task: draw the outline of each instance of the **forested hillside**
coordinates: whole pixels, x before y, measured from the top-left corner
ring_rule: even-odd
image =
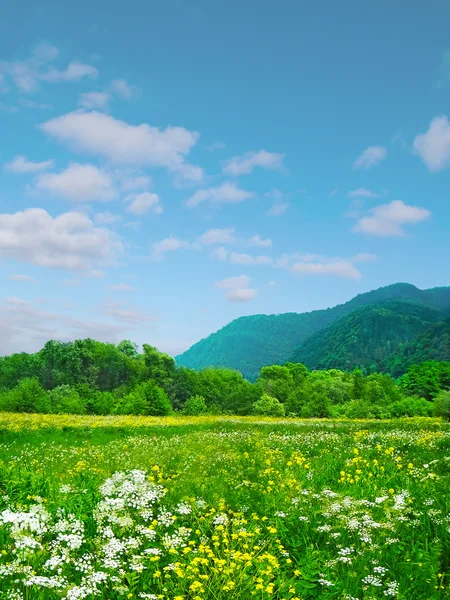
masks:
[[[421,290],[410,284],[398,283],[359,295],[346,303],[332,308],[304,313],[290,313],[275,315],[257,315],[239,318],[206,338],[199,341],[184,353],[176,358],[178,364],[195,369],[199,369],[209,366],[221,366],[239,370],[247,379],[254,380],[263,366],[273,364],[282,364],[289,360],[297,347],[313,334],[331,325],[357,308],[369,305],[408,301],[441,312],[440,320],[450,315],[450,287],[443,287],[426,290]],[[399,342],[406,341],[425,330],[409,327],[410,337],[399,336],[393,346],[394,350]],[[433,319],[428,324],[434,323],[437,319]]]
[[[430,327],[427,331],[411,341],[400,345],[398,349],[383,362],[382,370],[390,373],[395,377],[405,373],[410,366],[414,364],[420,364],[426,361],[450,361],[450,318],[449,318]]]
[[[291,357],[291,362],[301,362],[311,369],[335,369],[351,370],[357,367],[363,367],[369,372],[376,371],[387,357],[403,342],[407,341],[423,332],[431,325],[442,319],[442,314],[439,310],[411,302],[396,301],[356,308],[348,315],[340,319],[330,326],[313,334],[297,347]]]

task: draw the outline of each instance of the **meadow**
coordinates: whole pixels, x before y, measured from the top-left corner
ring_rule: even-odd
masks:
[[[301,600],[323,599],[362,600],[387,599],[427,600],[450,597],[450,424],[437,419],[423,418],[383,421],[274,419],[258,417],[153,417],[44,415],[0,413],[0,599],[16,600],[97,599],[197,600],[254,599]]]

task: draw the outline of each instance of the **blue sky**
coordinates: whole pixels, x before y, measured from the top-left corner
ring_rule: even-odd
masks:
[[[259,313],[301,312],[342,303],[359,293],[403,280],[422,288],[449,285],[450,242],[450,43],[448,2],[271,2],[152,1],[59,3],[47,0],[37,3],[19,0],[3,8],[0,30],[0,353],[38,350],[47,339],[95,338],[114,342],[127,338],[176,354],[238,316]]]

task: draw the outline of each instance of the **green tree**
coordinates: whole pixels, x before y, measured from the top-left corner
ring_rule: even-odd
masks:
[[[153,381],[147,381],[137,385],[129,394],[118,401],[115,412],[122,414],[162,416],[168,415],[172,413],[172,407],[168,398],[164,390]]]
[[[279,402],[279,400],[266,394],[263,394],[260,399],[255,402],[253,406],[253,413],[257,415],[264,415],[268,416],[279,417],[284,416],[285,412],[285,408],[283,404]]]
[[[51,409],[53,413],[60,414],[86,414],[86,402],[79,394],[77,390],[67,385],[61,385],[48,392],[51,404]]]
[[[203,396],[195,395],[197,396],[191,396],[186,402],[183,409],[183,413],[187,415],[201,415],[207,413],[207,406],[205,400]]]
[[[10,392],[11,396],[11,405],[14,407],[13,410],[18,412],[35,413],[51,413],[51,403],[47,392],[40,384],[38,378],[25,378],[20,381],[14,389]]]
[[[435,416],[440,417],[450,422],[450,391],[441,391],[436,397],[434,401],[434,405],[433,410]]]

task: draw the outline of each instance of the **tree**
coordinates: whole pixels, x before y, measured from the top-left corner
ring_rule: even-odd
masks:
[[[187,415],[201,415],[207,413],[207,406],[205,400],[203,396],[195,395],[197,396],[191,396],[186,402],[183,409],[183,413]]]
[[[135,359],[139,357],[138,347],[137,344],[128,340],[122,340],[117,346],[117,350],[130,358],[134,358]]]
[[[164,388],[168,385],[175,371],[176,366],[175,361],[172,357],[167,354],[160,352],[154,347],[147,344],[143,345],[144,354],[143,356],[146,369],[146,378],[154,380],[159,385]]]
[[[285,412],[285,407],[277,399],[266,394],[263,394],[260,399],[255,402],[253,406],[253,413],[257,415],[263,415],[268,416],[279,417],[284,416]]]
[[[434,415],[442,418],[450,422],[450,391],[441,391],[436,397],[434,401]]]
[[[257,382],[259,383],[266,394],[271,395],[277,398],[282,402],[286,402],[290,394],[294,388],[294,370],[286,366],[271,365],[262,368]]]
[[[61,385],[48,392],[51,404],[51,409],[53,413],[60,414],[86,414],[86,402],[79,394],[77,390],[67,385]]]
[[[13,411],[31,413],[51,413],[51,404],[47,392],[40,384],[38,378],[25,378],[20,381],[14,389],[10,392],[11,404]]]
[[[115,412],[122,414],[147,415],[158,416],[164,416],[172,413],[172,407],[168,398],[164,390],[153,381],[147,381],[138,385],[128,394],[118,401]]]

